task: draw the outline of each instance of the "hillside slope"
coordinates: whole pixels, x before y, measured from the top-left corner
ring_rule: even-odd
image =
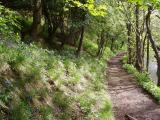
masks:
[[[20,43],[14,42],[16,43],[9,44],[5,41],[0,43],[0,110],[0,119],[13,120],[30,120],[34,119],[41,120],[69,120],[71,119],[76,120],[80,119],[87,120],[95,119],[100,120],[112,120],[112,108],[107,93],[104,79],[105,67],[105,60],[97,60],[86,53],[80,58],[75,58],[74,53],[71,49],[66,48],[65,51],[60,52],[56,51],[51,51],[44,49],[38,47],[32,44],[28,45],[20,42]]]

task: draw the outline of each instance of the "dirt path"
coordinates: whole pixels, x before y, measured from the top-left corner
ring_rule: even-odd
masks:
[[[110,94],[112,100],[114,113],[115,115],[116,120],[128,120],[126,119],[125,119],[125,115],[129,115],[135,118],[137,119],[135,120],[160,120],[160,105],[153,100],[150,95],[147,94],[144,90],[140,88],[136,82],[135,78],[131,75],[130,75],[123,69],[121,64],[119,63],[122,58],[124,54],[122,52],[115,57],[112,58],[108,63],[109,63],[109,67],[108,71],[109,83],[108,81],[109,86],[108,90]]]

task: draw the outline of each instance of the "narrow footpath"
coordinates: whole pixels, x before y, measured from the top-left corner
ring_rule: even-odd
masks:
[[[108,75],[108,90],[110,94],[113,105],[113,109],[115,117],[116,120],[160,120],[160,105],[148,94],[137,84],[136,80],[133,76],[129,74],[123,69],[121,64],[120,61],[124,55],[124,53],[121,53],[114,57],[108,62],[109,66],[107,73]]]

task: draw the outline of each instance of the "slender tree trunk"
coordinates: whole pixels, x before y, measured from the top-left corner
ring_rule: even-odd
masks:
[[[148,12],[146,18],[146,26],[147,30],[148,38],[150,41],[152,48],[155,53],[155,57],[157,61],[157,70],[158,84],[156,85],[160,86],[160,57],[159,52],[157,48],[156,42],[154,40],[152,36],[152,33],[150,27],[150,20],[151,22],[150,17],[152,13],[152,9],[153,10],[152,6],[148,6]]]
[[[111,46],[110,47],[111,51],[113,51],[114,41],[113,37],[111,40]]]
[[[145,52],[145,48],[146,44],[147,32],[143,40],[143,50],[142,48],[143,59],[144,61]]]
[[[142,51],[143,47],[143,46],[140,35],[140,31],[139,28],[140,30],[139,25],[139,13],[140,15],[139,10],[139,5],[137,2],[135,14],[136,16],[136,60],[135,67],[136,67],[138,71],[142,72],[143,70],[143,51],[142,53],[143,49]]]
[[[147,42],[147,54],[146,67],[147,72],[149,69],[149,58],[150,60],[149,53],[150,48],[149,50],[149,48],[150,44],[148,39]]]
[[[100,36],[99,35],[97,41],[98,49],[97,56],[99,59],[101,52],[101,46],[102,36],[102,32]]]
[[[97,57],[100,58],[102,58],[100,57],[104,54],[103,53],[106,43],[105,38],[104,31],[102,31],[100,36],[99,37],[97,41],[98,47]]]
[[[77,52],[77,57],[79,57],[82,49],[83,40],[84,36],[84,26],[82,26],[81,29],[81,33],[78,47]]]
[[[146,67],[147,73],[149,71],[149,67],[150,53],[150,41],[151,40],[147,39],[147,56],[146,60],[147,58],[146,63]],[[151,23],[150,17],[149,16],[148,21],[146,23],[148,22],[149,27],[150,27],[150,23]],[[147,34],[146,33],[146,37],[149,38]]]
[[[124,41],[122,41],[121,44],[120,49],[122,49],[124,45]]]
[[[36,0],[34,1],[33,16],[33,22],[32,27],[31,34],[34,40],[37,41],[40,31],[41,24],[42,10],[42,1],[40,0]]]
[[[157,85],[160,86],[160,64],[159,62],[157,69],[157,73],[158,81]]]
[[[127,28],[128,42],[128,64],[131,64],[132,62],[132,55],[131,54],[132,52],[131,49],[132,51],[131,46],[131,28],[132,30],[131,26],[132,27],[131,23],[127,23]]]
[[[79,43],[77,51],[77,57],[79,57],[82,49],[83,44],[83,40],[84,36],[85,26],[83,22],[82,24],[81,29],[80,40],[79,38]],[[81,12],[82,16],[81,17],[81,21],[84,22],[86,18],[85,17],[86,13],[83,9]],[[83,4],[85,4],[84,2]]]

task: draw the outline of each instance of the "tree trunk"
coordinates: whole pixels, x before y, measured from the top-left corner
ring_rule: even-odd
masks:
[[[77,57],[79,57],[82,49],[83,40],[84,36],[84,26],[82,25],[80,38],[78,47],[77,52]]]
[[[149,50],[149,48],[150,44],[148,39],[147,42],[147,54],[146,67],[147,72],[149,69],[149,58],[150,60],[149,53],[150,48]]]
[[[102,31],[97,41],[98,47],[97,57],[100,58],[101,58],[101,57],[103,54],[104,49],[106,45],[105,36],[104,31]]]
[[[114,39],[112,37],[111,42],[111,46],[110,47],[111,51],[115,51],[113,50],[114,44]]]
[[[132,57],[131,52],[132,54],[131,43],[131,31],[132,33],[131,28],[132,30],[131,26],[132,27],[131,23],[127,23],[127,28],[128,42],[128,64],[131,64],[132,62]]]
[[[152,36],[152,33],[150,27],[150,17],[152,13],[153,8],[151,7],[153,6],[149,6],[148,8],[148,12],[146,18],[146,26],[147,30],[148,38],[150,41],[152,48],[155,53],[155,57],[157,61],[157,70],[158,84],[156,85],[160,86],[160,57],[159,52],[157,48],[156,42],[154,40]]]
[[[34,1],[33,16],[33,22],[32,27],[31,34],[34,40],[37,41],[40,31],[41,24],[42,10],[42,1],[40,0],[36,0]]]
[[[142,51],[143,57],[142,55],[143,59],[143,64],[144,62],[145,52],[145,48],[146,44],[147,32],[143,40],[143,46]]]
[[[136,12],[135,10],[136,19],[136,60],[135,67],[136,67],[138,71],[142,72],[143,70],[143,46],[140,35],[140,31],[139,28],[140,30],[139,25],[139,5],[137,2],[136,7]]]
[[[157,73],[158,81],[157,85],[160,86],[160,63],[158,63],[157,69]]]

